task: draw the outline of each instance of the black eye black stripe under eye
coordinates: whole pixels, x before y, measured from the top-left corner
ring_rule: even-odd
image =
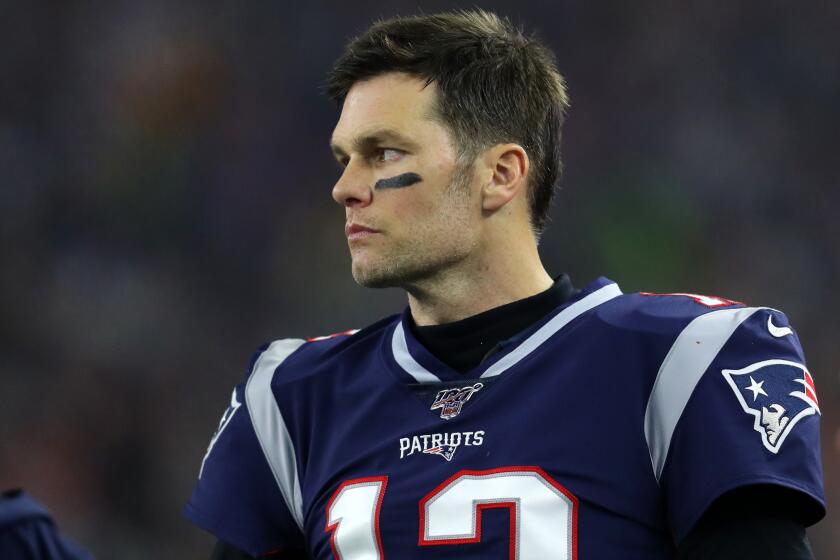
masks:
[[[423,180],[417,173],[409,172],[392,177],[378,180],[373,187],[376,189],[402,188],[411,186]]]

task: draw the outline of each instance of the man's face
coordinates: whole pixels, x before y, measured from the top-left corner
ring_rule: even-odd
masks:
[[[423,80],[401,73],[390,73],[356,83],[348,93],[332,138],[333,152],[344,170],[333,190],[333,198],[346,209],[346,231],[352,259],[352,274],[359,284],[370,287],[407,286],[432,277],[460,263],[473,252],[478,243],[478,226],[481,214],[471,166],[459,164],[456,146],[447,129],[433,118],[436,95],[435,83],[425,86]]]

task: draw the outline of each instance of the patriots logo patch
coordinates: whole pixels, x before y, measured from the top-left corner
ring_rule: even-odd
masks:
[[[775,454],[798,422],[807,416],[821,414],[812,376],[803,365],[790,361],[774,359],[755,363],[739,370],[722,370],[722,374],[734,392],[743,410],[754,418],[753,427],[760,434],[764,447]]]

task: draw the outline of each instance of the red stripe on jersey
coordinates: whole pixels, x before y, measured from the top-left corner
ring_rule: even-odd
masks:
[[[811,398],[814,402],[818,404],[818,399],[816,394],[815,385],[812,377],[809,372],[805,371],[804,373],[805,385],[805,392],[807,396]]]

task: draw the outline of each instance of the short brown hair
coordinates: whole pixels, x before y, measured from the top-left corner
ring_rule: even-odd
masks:
[[[549,207],[561,170],[560,147],[561,127],[569,104],[564,81],[557,69],[553,53],[535,38],[527,36],[507,19],[482,10],[473,10],[387,19],[377,22],[361,35],[350,41],[341,57],[337,60],[328,78],[327,94],[341,104],[355,82],[390,72],[404,72],[436,83],[439,93],[437,111],[440,118],[453,134],[462,155],[473,160],[481,150],[500,143],[515,142],[525,148],[531,163],[528,194],[532,228],[538,236],[544,229]]]

